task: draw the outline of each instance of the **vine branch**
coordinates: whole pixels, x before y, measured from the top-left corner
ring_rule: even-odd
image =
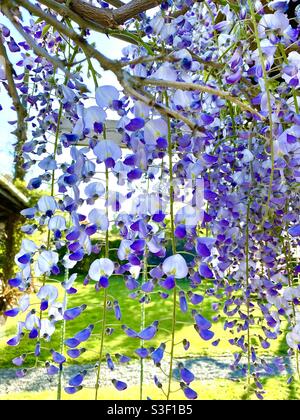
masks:
[[[15,28],[19,33],[26,41],[31,48],[38,56],[43,57],[47,60],[52,64],[54,68],[59,68],[64,74],[65,72],[66,77],[72,79],[76,85],[77,88],[81,91],[87,91],[86,87],[81,83],[78,80],[75,75],[70,72],[67,68],[67,66],[64,62],[57,58],[51,55],[42,47],[37,44],[31,37],[28,33],[26,33],[22,26],[12,14],[7,6],[3,6],[3,12],[10,21]]]
[[[22,158],[22,145],[26,142],[27,136],[27,131],[26,122],[27,112],[26,108],[22,103],[18,93],[14,79],[14,72],[13,67],[9,59],[6,49],[2,40],[2,31],[0,28],[0,55],[4,58],[5,66],[5,71],[7,80],[7,84],[3,83],[8,93],[12,100],[14,108],[16,112],[17,116],[17,127],[13,133],[17,138],[16,154],[15,177],[17,179],[24,179],[24,171],[22,168],[23,159]]]
[[[209,86],[191,83],[171,81],[164,80],[148,79],[144,79],[135,77],[139,84],[145,86],[151,86],[175,88],[176,89],[188,91],[198,91],[209,94],[217,96],[230,101],[241,108],[242,110],[247,111],[257,116],[263,120],[265,117],[258,112],[258,111],[242,101],[236,97],[232,96],[230,93],[220,90],[214,88]]]
[[[90,22],[96,23],[106,28],[116,28],[120,25],[124,24],[128,20],[137,16],[141,13],[151,9],[161,4],[163,0],[133,0],[126,4],[119,5],[120,3],[114,1],[114,5],[119,4],[118,8],[113,10],[105,8],[100,8],[87,3],[81,0],[71,0],[69,7],[73,11],[83,19]],[[64,4],[66,0],[56,0],[57,3]]]

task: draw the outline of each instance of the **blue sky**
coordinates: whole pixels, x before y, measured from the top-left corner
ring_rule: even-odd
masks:
[[[0,131],[1,135],[0,146],[0,163],[1,161],[0,170],[1,174],[7,173],[11,173],[13,161],[13,149],[12,145],[15,141],[15,137],[10,133],[14,130],[14,126],[9,125],[7,121],[13,121],[16,119],[15,114],[10,108],[11,104],[11,100],[8,96],[4,87],[2,85],[0,88],[0,103],[4,109],[0,113]],[[7,26],[11,29],[12,33],[15,33],[5,18],[1,14],[1,22]]]
[[[11,174],[13,167],[13,144],[15,141],[15,137],[10,133],[14,130],[14,126],[8,124],[8,121],[13,121],[16,119],[14,111],[11,108],[11,100],[7,94],[4,87],[0,86],[0,103],[4,109],[0,113],[0,131],[1,135],[0,146],[0,174]],[[95,42],[99,50],[104,54],[113,59],[118,59],[121,55],[121,51],[127,44],[124,42],[113,38],[107,39],[109,38],[105,35],[97,33],[90,37],[90,42]],[[116,86],[117,82],[113,75],[109,72],[103,72],[101,82],[103,84],[112,84]],[[15,32],[11,26],[3,16],[1,16],[1,22],[11,29],[11,31],[16,40],[19,41],[20,37]],[[91,89],[93,84],[88,84]],[[19,55],[16,55],[16,59],[19,59]]]

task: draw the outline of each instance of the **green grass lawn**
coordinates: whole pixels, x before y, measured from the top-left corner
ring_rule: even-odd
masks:
[[[221,379],[217,379],[211,380],[198,381],[193,383],[193,388],[197,391],[199,400],[257,400],[255,393],[246,393],[243,382],[235,382],[231,380]],[[266,392],[264,400],[298,400],[300,393],[300,387],[299,383],[293,383],[287,386],[285,378],[267,378],[264,382]],[[100,388],[99,397],[100,400],[139,400],[139,386],[133,386],[122,392],[118,392],[114,387]],[[56,391],[45,391],[43,392],[34,392],[11,393],[5,396],[0,396],[0,400],[56,400]],[[88,389],[84,389],[73,396],[63,393],[62,400],[94,400],[94,390]],[[159,389],[151,385],[144,385],[144,395],[154,400],[164,400],[165,398]],[[172,394],[172,400],[183,400],[182,390]]]
[[[107,324],[116,329],[113,335],[105,338],[105,351],[113,354],[122,350],[122,354],[127,354],[134,357],[134,350],[139,347],[139,340],[127,337],[120,327],[125,324],[134,329],[139,331],[141,319],[140,304],[135,300],[128,297],[129,292],[126,288],[121,277],[113,277],[110,281],[109,293],[111,301],[118,298],[122,312],[122,318],[120,322],[115,319],[113,311],[108,311]],[[89,307],[75,320],[66,323],[66,338],[70,337],[90,324],[95,324],[101,319],[102,313],[103,291],[95,292],[94,283],[87,286],[82,286],[82,278],[78,278],[76,286],[78,293],[68,297],[68,307],[74,307],[86,302]],[[176,341],[178,342],[185,338],[191,340],[191,347],[188,355],[211,354],[222,354],[230,351],[230,345],[223,342],[220,348],[215,348],[201,339],[192,326],[190,314],[184,314],[178,309],[176,333]],[[160,329],[155,339],[151,341],[151,345],[158,345],[168,337],[171,326],[172,297],[164,301],[154,293],[151,303],[146,305],[146,325],[150,325],[156,319],[160,319]],[[6,343],[7,339],[15,334],[15,327],[17,318],[9,318],[1,335],[0,348],[1,354],[0,367],[11,367],[11,359],[16,356],[33,350],[34,343],[25,338],[18,347],[8,347]],[[88,351],[81,356],[80,361],[83,363],[96,361],[99,347],[99,335],[101,331],[101,324],[97,323],[93,335],[88,343]],[[57,349],[60,341],[60,329],[58,324],[58,330],[52,338],[51,343],[44,343],[44,346]],[[208,317],[212,316],[211,306],[212,300],[206,298],[201,306],[201,311]],[[181,344],[176,349],[176,357],[187,356]],[[221,322],[213,326],[217,336],[223,335]],[[33,360],[28,357],[27,364],[32,364]],[[189,321],[189,325],[182,324]],[[33,302],[37,300],[33,296]],[[73,362],[71,358],[69,362]]]
[[[113,277],[110,281],[109,293],[111,301],[118,298],[122,312],[122,321],[116,321],[113,311],[108,311],[107,323],[116,330],[112,335],[105,338],[105,353],[115,353],[120,352],[135,358],[134,350],[139,347],[139,340],[127,337],[120,327],[125,324],[134,329],[139,331],[141,316],[139,302],[128,297],[129,292],[126,288],[121,277]],[[85,328],[90,324],[96,324],[93,335],[88,342],[88,351],[79,358],[82,363],[93,362],[97,361],[99,345],[99,335],[101,331],[101,325],[99,321],[102,316],[103,291],[96,292],[93,284],[83,287],[82,282],[82,277],[78,277],[76,286],[78,293],[68,297],[68,308],[74,307],[85,303],[89,306],[77,319],[66,323],[66,338],[73,337],[75,333]],[[220,356],[231,353],[234,349],[227,341],[233,336],[228,332],[224,332],[222,319],[213,325],[214,339],[221,338],[219,346],[215,347],[209,342],[202,340],[194,329],[191,314],[183,314],[178,307],[177,315],[176,336],[176,342],[181,342],[185,337],[192,343],[187,355],[182,345],[176,346],[175,357],[182,357],[199,355]],[[151,342],[151,346],[157,345],[169,339],[171,327],[171,320],[172,300],[171,296],[166,300],[161,299],[157,294],[153,294],[151,303],[146,305],[146,325],[150,325],[155,320],[161,320],[158,334]],[[18,347],[10,347],[6,345],[7,339],[15,335],[17,318],[10,318],[2,329],[0,335],[0,368],[11,367],[11,360],[18,355],[34,351],[34,342],[25,338]],[[197,308],[204,316],[210,319],[217,314],[210,309],[213,302],[218,302],[215,298],[206,297],[203,302]],[[43,347],[59,349],[60,333],[59,323],[57,323],[57,331],[53,336],[50,343],[43,343]],[[273,342],[270,354],[285,353],[286,347]],[[256,342],[255,332],[256,328],[252,327],[252,342]],[[27,365],[31,366],[35,359],[27,357]],[[38,302],[33,294],[32,302]],[[79,363],[70,359],[68,363]],[[190,304],[191,309],[196,307]],[[43,353],[41,359],[43,360]]]
[[[110,279],[109,295],[111,300],[118,298],[122,312],[122,320],[116,322],[113,311],[109,311],[107,321],[116,331],[110,336],[106,336],[104,353],[121,353],[135,358],[134,350],[140,346],[139,340],[127,337],[120,327],[125,324],[136,330],[140,329],[141,312],[140,305],[137,301],[128,297],[129,292],[126,288],[122,278],[116,276]],[[82,284],[83,278],[79,276],[76,285],[79,293],[68,297],[68,308],[86,303],[88,306],[81,316],[75,320],[66,323],[66,338],[73,337],[75,333],[85,328],[90,324],[96,324],[93,335],[86,345],[88,351],[76,360],[69,359],[67,363],[94,363],[98,360],[99,346],[99,335],[101,331],[101,326],[99,322],[102,313],[103,291],[95,292],[94,283],[84,287]],[[191,320],[191,313],[184,314],[178,309],[177,314],[176,337],[176,344],[186,338],[192,343],[188,353],[184,351],[182,344],[177,345],[175,351],[175,358],[201,356],[219,357],[239,350],[230,345],[227,340],[233,336],[228,331],[224,333],[222,317],[212,328],[215,333],[215,339],[222,338],[219,346],[215,347],[209,342],[203,341],[194,329]],[[169,340],[171,325],[172,298],[164,300],[153,293],[151,303],[146,305],[146,325],[150,325],[155,319],[160,320],[160,327],[157,335],[150,345],[153,346]],[[229,380],[219,380],[217,381],[205,381],[197,383],[197,388],[200,398],[207,399],[241,399],[245,393],[243,382],[239,383]],[[35,343],[25,337],[18,347],[8,347],[5,342],[15,334],[17,318],[9,319],[0,333],[0,368],[12,367],[11,360],[20,354],[33,352]],[[297,395],[298,387],[285,385],[286,378],[273,379],[266,379],[267,389],[271,388],[267,398],[283,398],[291,399],[291,395]],[[46,349],[59,349],[60,335],[60,323],[57,323],[57,330],[50,343],[43,343],[44,349],[40,358],[41,364],[49,358],[49,353]],[[212,303],[217,302],[216,298],[206,297],[202,303],[197,308],[204,316],[210,319],[216,314],[211,307]],[[108,393],[112,399],[135,399],[138,395],[137,387],[133,387],[122,393],[119,393],[112,389]],[[285,338],[280,341],[272,342],[272,346],[266,354],[271,355],[286,354]],[[54,398],[54,394],[44,392],[39,394],[32,394],[31,399],[49,399]],[[29,355],[26,360],[26,366],[34,366],[35,358]],[[252,327],[251,331],[253,344],[257,342],[256,327]],[[86,390],[78,395],[78,399],[89,398],[90,393]],[[203,293],[210,285],[203,286],[196,292]],[[154,399],[158,398],[157,391],[150,388]],[[182,391],[173,397],[182,399]],[[19,398],[28,398],[25,394],[19,394]],[[32,299],[33,304],[37,302],[36,298],[33,294]],[[105,390],[102,394],[108,396]],[[196,308],[191,304],[190,309]],[[16,397],[11,394],[9,398]],[[167,352],[169,349],[167,341]],[[188,286],[183,283],[183,287]]]

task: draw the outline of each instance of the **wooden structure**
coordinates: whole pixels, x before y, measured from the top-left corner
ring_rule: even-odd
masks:
[[[28,204],[28,199],[10,182],[4,177],[0,175],[0,222],[7,221],[7,218],[12,215],[19,215],[20,211],[25,208]]]
[[[13,184],[4,177],[0,175],[0,232],[2,244],[0,266],[0,294],[1,296],[1,291],[7,283],[7,280],[13,275],[14,262],[14,244],[15,240],[14,235],[15,234],[14,230],[20,218],[20,211],[28,206],[28,200],[25,195],[20,192]]]

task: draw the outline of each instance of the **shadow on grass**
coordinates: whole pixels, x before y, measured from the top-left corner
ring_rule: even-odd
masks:
[[[127,295],[131,294],[125,286],[124,281],[121,277],[112,277],[108,291],[110,301],[118,299],[121,307],[122,315],[121,321],[116,321],[113,310],[109,310],[107,314],[107,325],[115,329],[111,336],[105,336],[105,353],[122,353],[135,357],[134,350],[140,347],[140,340],[127,337],[120,327],[124,324],[135,330],[140,332],[141,314],[141,305],[137,299],[132,299]],[[93,363],[97,361],[97,355],[99,347],[99,336],[101,332],[101,325],[98,321],[102,318],[103,297],[104,291],[95,292],[94,282],[86,286],[82,286],[83,277],[78,277],[75,287],[78,289],[78,293],[68,297],[68,308],[87,304],[87,308],[76,320],[66,322],[66,338],[73,337],[77,332],[82,330],[91,324],[96,324],[92,337],[81,347],[86,347],[88,351],[75,361],[71,359],[67,363]],[[160,320],[159,329],[155,339],[151,340],[151,346],[158,346],[169,339],[171,330],[172,296],[164,300],[157,294],[152,294],[150,303],[145,305],[146,317],[146,327],[156,320]],[[9,347],[4,345],[5,350],[0,360],[0,368],[11,367],[11,359],[24,353],[28,353],[25,366],[32,366],[36,360],[30,353],[34,352],[35,341],[24,337],[18,347]],[[56,331],[53,335],[50,343],[43,343],[44,350],[39,360],[44,362],[49,356],[45,350],[53,348],[57,350],[60,346],[61,322],[57,322]],[[176,331],[179,335],[181,330],[186,327],[187,322],[190,326],[190,334],[198,335],[193,328],[193,320],[190,313],[182,313],[178,307]],[[211,317],[211,298],[206,298],[201,305],[201,311],[204,316]],[[5,341],[15,335],[15,325],[6,328]],[[189,288],[187,282],[180,285],[185,289]],[[192,304],[190,308],[195,308]]]
[[[287,376],[293,375],[293,369],[292,365],[291,358],[287,356],[287,351],[288,347],[286,341],[286,334],[283,334],[283,338],[280,342],[278,349],[278,355],[283,356],[285,361],[285,367]],[[271,361],[272,362],[268,362],[268,367],[272,369],[272,373],[267,374],[266,372],[262,374],[262,378],[260,381],[265,389],[268,385],[270,379],[281,377],[282,380],[284,380],[285,376],[278,368],[275,363]],[[294,381],[289,384],[285,383],[285,387],[286,387],[288,391],[288,395],[287,400],[298,400],[299,398],[298,391],[296,385]],[[250,386],[242,396],[242,400],[247,400],[251,398],[254,394],[256,389]]]

